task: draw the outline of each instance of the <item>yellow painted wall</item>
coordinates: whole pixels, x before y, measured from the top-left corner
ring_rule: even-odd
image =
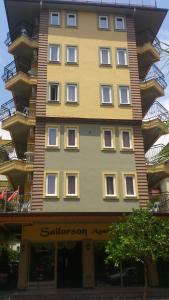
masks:
[[[111,30],[98,30],[98,17],[96,13],[88,12],[78,12],[78,28],[65,28],[65,12],[62,12],[62,24],[59,28],[49,26],[48,44],[61,44],[61,65],[48,63],[48,74],[47,76],[48,82],[54,81],[61,83],[61,104],[47,104],[47,116],[93,118],[122,119],[132,119],[132,107],[119,107],[118,85],[130,85],[130,77],[128,68],[116,68],[116,48],[127,48],[127,33],[114,31],[114,21],[113,16],[110,16],[110,26]],[[105,107],[100,105],[100,84],[107,84],[113,85],[113,90],[114,106]],[[66,89],[65,84],[70,82],[78,83],[79,87],[79,105],[65,104],[66,94]],[[74,45],[78,46],[79,56],[79,64],[76,66],[66,65],[66,45]],[[99,47],[110,47],[112,56],[112,67],[100,67]]]

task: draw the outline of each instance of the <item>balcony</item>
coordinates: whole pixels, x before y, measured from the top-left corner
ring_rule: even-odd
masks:
[[[7,200],[13,192],[9,191],[11,192],[6,193],[8,194],[3,198],[7,198],[0,201],[0,213],[12,213],[10,212],[17,213],[24,213],[31,212],[31,193],[22,194],[17,196],[13,201],[9,202]]]
[[[150,196],[150,203],[151,201],[153,208],[152,206],[152,210],[153,212],[162,213],[169,213],[169,193],[165,192],[166,193],[161,193],[157,196],[153,197]]]
[[[156,65],[153,65],[150,71],[146,77],[145,80],[140,83],[141,95],[142,101],[142,105],[143,115],[144,117],[150,107],[157,98],[164,96],[164,90],[167,86],[167,84],[165,80],[165,76],[164,75]]]
[[[149,187],[153,187],[156,184],[161,180],[167,177],[169,177],[169,147],[168,145],[158,144],[160,145],[155,145],[146,153],[147,173],[148,177]]]
[[[14,98],[16,99],[12,99],[8,101],[1,106],[0,113],[0,120],[2,123],[2,128],[6,130],[10,131],[15,147],[18,157],[23,157],[23,155],[27,150],[27,142],[30,128],[35,126],[35,106],[30,108],[24,105],[28,102],[26,99],[19,97]]]
[[[17,189],[18,183],[19,181],[20,189],[23,193],[24,189],[26,180],[30,173],[31,175],[33,171],[33,162],[27,161],[25,160],[27,159],[19,159],[15,158],[17,159],[11,159],[0,164],[0,174],[5,175],[6,175],[9,181],[11,182],[14,189]]]
[[[24,191],[26,177],[27,177],[29,173],[32,173],[33,169],[33,165],[34,153],[30,152],[26,152],[20,157],[17,156],[14,146],[12,142],[9,143],[4,145],[0,147],[0,174],[3,175],[7,176],[9,180],[12,184],[13,188],[17,188],[19,182],[20,187],[20,191]]]
[[[2,77],[2,79],[5,83],[5,88],[13,92],[14,95],[29,97],[31,93],[31,87],[37,85],[37,73],[35,68],[35,70],[31,69],[31,62],[23,57],[18,57],[15,62],[14,60],[4,68],[4,73]]]
[[[34,27],[30,24],[28,22],[22,21],[13,28],[11,32],[8,32],[7,37],[5,41],[6,46],[8,47],[8,51],[9,53],[14,55],[15,56],[21,56],[24,52],[24,57],[28,58],[32,58],[34,50],[38,48],[38,29]]]
[[[143,121],[142,130],[143,128],[143,134],[144,140],[145,152],[147,152],[150,148],[157,140],[160,136],[165,134],[169,133],[168,127],[166,122],[169,120],[169,112],[157,101],[156,100],[149,110],[145,117]]]
[[[138,55],[139,71],[139,75],[141,80],[145,80],[144,79],[147,75],[152,65],[160,60],[161,49],[160,42],[156,36],[155,38],[153,32],[150,32],[152,31],[148,29],[145,31],[143,31],[139,33],[137,33],[137,51]]]

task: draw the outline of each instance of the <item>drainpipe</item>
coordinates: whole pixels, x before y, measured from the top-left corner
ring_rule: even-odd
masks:
[[[133,17],[135,17],[136,11],[136,7],[134,7],[133,12]]]
[[[40,0],[40,11],[42,8],[43,4],[43,0]]]

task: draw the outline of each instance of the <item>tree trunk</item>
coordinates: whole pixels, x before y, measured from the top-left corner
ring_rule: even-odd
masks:
[[[143,300],[147,300],[148,286],[148,269],[146,260],[144,260],[144,289]]]

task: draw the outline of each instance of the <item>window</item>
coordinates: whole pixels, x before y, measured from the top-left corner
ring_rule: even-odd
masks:
[[[49,48],[49,60],[53,62],[59,62],[60,60],[60,46],[58,45],[50,45]]]
[[[49,101],[58,102],[59,102],[59,84],[57,83],[52,83],[50,84],[49,85]]]
[[[76,13],[67,13],[67,26],[74,27],[78,26],[77,25],[77,17]]]
[[[46,177],[46,196],[58,196],[58,175],[56,174],[47,174]]]
[[[110,65],[110,49],[108,48],[101,48],[100,51],[100,63],[104,65]]]
[[[78,187],[79,183],[79,174],[77,173],[72,172],[68,172],[67,174],[66,172],[66,182],[65,182],[66,184],[65,189],[66,191],[65,196],[68,197],[78,197],[79,195]]]
[[[109,27],[109,23],[108,16],[99,16],[99,28],[102,29],[108,29]]]
[[[51,25],[60,26],[60,13],[58,12],[51,12],[51,20],[50,21]]]
[[[101,100],[102,104],[112,104],[112,87],[108,85],[102,85],[101,88]]]
[[[64,131],[65,137],[65,146],[66,150],[68,147],[68,149],[79,148],[79,128],[77,127],[70,126],[66,126]]]
[[[129,87],[127,86],[121,86],[120,85],[119,90],[120,104],[125,105],[130,104],[129,89]]]
[[[104,197],[117,197],[117,193],[116,180],[116,174],[115,174],[109,173],[111,174],[104,174]]]
[[[67,84],[67,102],[74,103],[78,102],[77,101],[77,84]]]
[[[77,129],[75,128],[67,128],[67,147],[77,147]]]
[[[131,197],[136,197],[136,190],[135,175],[125,174],[124,176],[125,192],[125,196],[128,197],[128,196]]]
[[[122,150],[124,149],[128,150],[127,149],[129,150],[133,148],[132,137],[131,130],[129,129],[121,129],[121,146]]]
[[[118,30],[125,30],[126,29],[126,25],[125,18],[123,17],[115,17],[115,29]]]
[[[112,128],[102,128],[101,138],[102,140],[102,149],[114,149],[114,132]]]
[[[77,63],[77,47],[75,46],[67,46],[66,53],[66,57],[67,55],[66,59],[67,63]]]
[[[58,128],[54,127],[53,128],[51,127],[49,128],[48,129],[48,146],[53,146],[58,147],[59,145],[59,137]]]
[[[124,66],[128,65],[127,58],[127,53],[126,49],[117,49],[117,64],[121,66]]]

